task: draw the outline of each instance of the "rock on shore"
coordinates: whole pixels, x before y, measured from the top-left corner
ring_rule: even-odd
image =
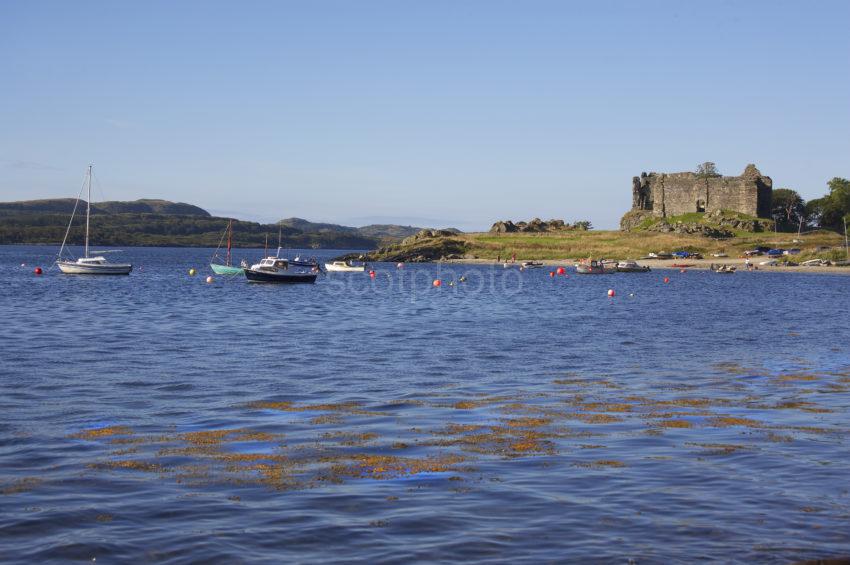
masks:
[[[339,258],[339,260],[364,260],[372,262],[426,262],[467,258],[468,244],[464,241],[456,237],[460,233],[455,230],[442,230],[424,229],[416,234],[404,239],[401,243],[380,248],[364,255],[350,254]]]

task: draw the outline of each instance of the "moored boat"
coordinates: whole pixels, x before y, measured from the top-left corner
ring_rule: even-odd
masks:
[[[628,261],[620,261],[617,265],[617,271],[620,272],[632,273],[645,272],[649,272],[651,267],[643,265],[639,265],[636,261],[626,260]]]
[[[365,272],[365,265],[354,265],[349,262],[341,261],[333,261],[333,262],[325,264],[325,269],[329,272]]]
[[[545,265],[541,262],[537,261],[526,261],[521,264],[522,267],[526,269],[537,268],[541,268]]]
[[[608,274],[617,272],[617,266],[613,263],[607,263],[603,261],[590,260],[577,263],[576,266],[576,272],[579,274]]]
[[[231,219],[222,237],[227,236],[227,240],[226,255],[224,264],[216,263],[218,256],[218,247],[211,258],[210,267],[214,273],[221,275],[236,275],[244,273],[244,267],[236,267],[231,265],[232,235],[233,232],[232,227],[233,220]],[[221,243],[220,241],[219,247],[220,249]]]
[[[318,261],[315,257],[309,258],[302,258],[301,256],[297,256],[293,259],[289,260],[289,264],[292,266],[307,267],[313,268],[318,266]]]
[[[87,184],[88,188],[87,199],[84,257],[73,260],[65,260],[61,259],[73,221],[80,197],[77,198],[59,253],[59,258],[56,263],[61,272],[65,274],[110,275],[128,275],[132,270],[132,265],[127,263],[110,263],[102,256],[89,257],[89,241],[91,206],[92,165],[88,165],[87,174]]]
[[[301,269],[292,268],[287,260],[276,256],[262,259],[259,263],[253,265],[249,268],[245,269],[244,273],[248,281],[254,282],[290,284],[305,283],[314,283],[318,275],[318,268],[305,271]]]
[[[132,270],[132,265],[128,264],[110,263],[102,256],[78,258],[76,261],[57,261],[57,265],[63,274],[90,274],[113,275],[128,275]]]

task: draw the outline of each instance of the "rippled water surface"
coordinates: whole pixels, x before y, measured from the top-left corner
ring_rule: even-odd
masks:
[[[121,256],[138,266],[129,278],[62,276],[54,269],[37,278],[31,269],[50,263],[51,247],[0,247],[0,510],[0,560],[15,561],[291,562],[424,560],[661,562],[698,560],[780,562],[850,554],[850,326],[850,277],[775,273],[652,272],[648,274],[550,277],[548,269],[523,271],[482,266],[376,265],[376,275],[335,273],[311,285],[267,286],[221,277],[206,285],[208,249],[127,249]]]

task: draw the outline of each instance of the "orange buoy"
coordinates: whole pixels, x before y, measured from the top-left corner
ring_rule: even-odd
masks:
[[[609,297],[613,297],[616,295],[615,290],[611,289],[609,289],[607,294]]]
[[[434,287],[439,287],[442,285],[442,281],[439,279],[435,279],[432,284],[433,284]]]
[[[682,274],[686,273],[686,270],[685,269],[681,269],[680,272],[680,273],[684,273]]]
[[[34,270],[34,274],[39,275],[41,275],[43,272],[41,268],[42,267],[36,267]]]
[[[669,279],[670,280],[668,277],[664,277],[663,282],[665,283],[669,283]]]
[[[214,282],[214,278],[212,276],[208,276],[206,279],[206,283],[208,283],[209,284]]]
[[[555,276],[555,272],[554,271],[550,271],[549,274],[550,277],[554,277]]]

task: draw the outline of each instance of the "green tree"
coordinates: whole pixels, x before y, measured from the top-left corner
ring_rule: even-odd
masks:
[[[805,207],[805,211],[807,222],[816,227],[838,231],[843,233],[844,227],[844,218],[850,215],[850,180],[840,177],[835,177],[828,182],[829,193],[821,198],[810,200]]]
[[[806,217],[806,209],[805,202],[796,191],[788,188],[780,188],[773,191],[772,196],[772,209],[771,216],[777,223],[777,229],[783,231],[797,231],[801,221]]]
[[[590,221],[584,220],[580,220],[582,221],[577,221],[573,223],[573,228],[580,230],[586,231],[592,229],[592,225]]]
[[[698,177],[703,178],[717,177],[721,176],[717,170],[715,162],[705,162],[697,166],[696,173]]]

